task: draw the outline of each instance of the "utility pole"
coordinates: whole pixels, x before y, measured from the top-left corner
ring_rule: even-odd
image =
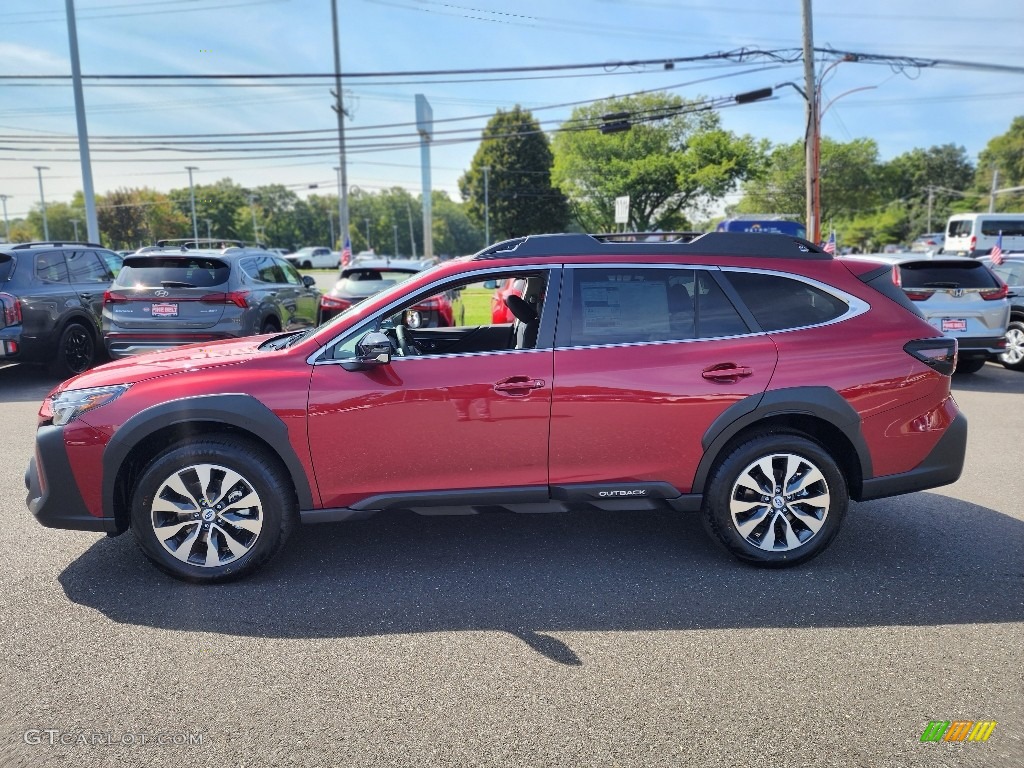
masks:
[[[485,228],[485,240],[484,247],[490,245],[489,208],[489,178],[490,166],[482,166],[484,176]]]
[[[333,108],[337,113],[339,148],[339,223],[338,227],[342,248],[349,235],[348,191],[344,123],[345,113],[343,101],[339,32],[338,25],[337,0],[331,0],[332,20],[335,73],[335,91],[336,103]]]
[[[44,192],[43,190],[42,171],[50,168],[43,166],[34,166],[38,173],[40,196],[44,234],[44,241],[49,241],[49,234]]]
[[[256,214],[254,205],[255,195],[251,192],[248,197],[251,212],[254,235],[254,242],[259,242],[259,234],[258,232]]]
[[[994,168],[993,173],[990,200],[988,212],[995,212],[995,206],[996,192],[998,185],[998,179],[999,173],[998,168]]]
[[[329,244],[331,249],[333,250],[335,245],[334,220],[333,211],[328,210],[329,227],[330,237]]]
[[[370,220],[368,217],[364,217],[364,221],[366,229],[367,250],[372,250],[372,247],[370,243]]]
[[[397,260],[399,254],[398,253],[398,227],[397,223],[393,224],[394,246],[394,256]]]
[[[935,188],[929,185],[928,192],[927,220],[926,233],[932,233],[932,218],[934,194]]]
[[[83,192],[85,201],[88,242],[99,243],[99,234],[89,148],[77,37],[76,20],[73,0],[66,0],[66,10],[73,83],[78,139],[83,180]]]
[[[10,230],[6,202],[9,196],[3,193],[0,197],[0,202],[2,202],[5,227],[5,240],[10,243]]]
[[[79,219],[72,219],[71,221],[73,225],[74,229],[74,241],[77,242],[79,241]]]
[[[411,210],[411,204],[409,200],[407,200],[407,207],[411,247],[411,258],[416,259],[416,244],[414,235],[413,222]]]
[[[815,195],[818,169],[815,162],[819,128],[817,87],[815,77],[811,0],[802,0],[803,32],[803,52],[806,96],[807,102],[807,122],[805,144],[806,223],[808,239],[816,244],[820,242],[820,224],[816,219],[817,202]]]
[[[207,239],[212,241],[212,220],[207,218],[203,220],[206,222],[207,233]]]
[[[190,193],[191,205],[191,214],[193,226],[193,232],[194,240],[198,242],[198,231],[196,214],[195,197],[193,178],[193,171],[198,170],[198,167],[192,166],[187,166],[186,169],[189,174]]]

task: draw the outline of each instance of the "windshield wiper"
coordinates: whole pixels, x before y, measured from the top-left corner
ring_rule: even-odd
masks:
[[[956,282],[931,282],[927,283],[923,283],[922,287],[945,288],[956,289],[960,287],[960,284]]]
[[[161,282],[161,286],[165,288],[193,288],[197,285],[186,282],[167,280]]]

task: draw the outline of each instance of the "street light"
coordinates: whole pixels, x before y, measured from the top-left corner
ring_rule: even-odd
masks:
[[[0,195],[0,202],[2,202],[5,226],[5,240],[10,243],[10,232],[9,225],[6,202],[9,196],[5,194]]]
[[[257,244],[260,239],[257,224],[256,214],[254,205],[255,195],[251,192],[248,197],[252,218],[254,236],[254,240]]]
[[[394,254],[395,258],[398,258],[398,227],[397,223],[393,224],[394,246]]]
[[[194,240],[198,242],[198,232],[195,201],[195,195],[193,181],[193,171],[198,170],[198,167],[192,166],[186,166],[189,176],[191,207],[191,214],[193,226],[193,232]]]
[[[204,219],[206,224],[207,232],[207,239],[212,241],[212,236],[211,231],[212,222],[209,218]]]
[[[38,174],[40,195],[42,214],[44,233],[44,240],[49,242],[49,234],[45,200],[43,189],[42,172],[44,170],[49,170],[49,167],[41,166],[34,166]]]
[[[366,225],[366,230],[367,250],[372,250],[370,243],[370,220],[368,217],[364,217],[365,227]]]
[[[489,211],[489,173],[491,169],[490,166],[483,166],[482,168],[484,175],[485,220],[485,248],[490,244]]]
[[[79,219],[72,219],[71,222],[74,228],[74,239],[76,242],[79,241],[79,229],[78,227],[79,223]]]

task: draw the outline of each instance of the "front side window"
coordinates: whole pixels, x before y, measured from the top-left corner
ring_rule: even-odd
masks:
[[[92,251],[73,251],[66,256],[70,282],[75,283],[109,283],[111,278],[98,255]]]
[[[281,271],[287,283],[294,285],[303,285],[302,277],[298,271],[290,264],[280,259],[274,259],[274,262]]]
[[[824,324],[841,316],[849,310],[849,305],[839,298],[803,281],[783,276],[764,273],[723,270],[723,274],[736,290],[742,300],[765,332]]]

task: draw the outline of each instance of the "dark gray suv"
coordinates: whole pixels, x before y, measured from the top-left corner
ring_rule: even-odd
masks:
[[[113,359],[177,346],[282,331],[301,330],[315,326],[320,296],[312,277],[302,275],[288,262],[263,248],[243,247],[210,248],[169,245],[151,248],[127,257],[116,280],[103,298],[102,321],[103,336],[107,351]]]
[[[120,268],[122,257],[94,243],[39,242],[0,246],[0,362],[8,361],[47,364],[53,373],[65,378],[85,371],[96,362],[101,349],[100,317],[104,293]]]

